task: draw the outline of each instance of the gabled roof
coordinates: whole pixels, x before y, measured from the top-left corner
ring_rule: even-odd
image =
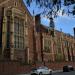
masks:
[[[8,1],[6,0],[0,0],[0,4],[1,3],[5,1]]]
[[[28,15],[29,15],[32,20],[33,18],[26,6],[24,2],[22,1],[24,0],[0,0],[0,6],[4,5],[5,3],[5,5],[9,2],[14,2],[12,1],[20,2],[22,6],[20,7],[23,7],[26,11]],[[11,6],[13,6],[12,4]]]
[[[33,18],[26,6],[23,0],[20,0],[22,3],[24,7],[29,15],[29,17],[30,15],[32,19]]]

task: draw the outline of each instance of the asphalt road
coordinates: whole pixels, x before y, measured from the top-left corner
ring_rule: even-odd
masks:
[[[70,71],[72,72],[58,72],[51,74],[54,75],[75,75],[75,71]],[[20,75],[31,75],[29,74],[17,74]]]
[[[75,75],[75,71],[70,71],[72,72],[61,72],[55,73],[52,75]]]

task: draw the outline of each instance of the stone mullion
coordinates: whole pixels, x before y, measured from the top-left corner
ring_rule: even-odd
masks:
[[[28,18],[27,13],[25,13],[24,26],[24,42],[25,54],[25,62],[29,63],[29,62],[30,58],[29,60],[30,56],[30,51],[28,45]]]
[[[7,37],[6,39],[7,33],[7,18],[5,14],[7,13],[5,13],[6,11],[4,7],[3,11],[4,10],[3,14],[4,12],[3,16],[3,20],[2,29],[2,58],[4,55],[4,51],[6,47],[6,43]]]
[[[56,57],[55,59],[56,53],[57,48],[56,50],[57,46],[56,48],[56,37],[54,37],[53,41],[54,47],[53,45],[53,50],[52,55],[53,53],[54,61],[55,61]]]
[[[54,45],[54,39],[51,35],[51,42],[52,54],[52,61],[54,61],[55,60],[54,55],[54,47],[53,49]]]
[[[62,47],[63,57],[63,61],[65,61],[65,47],[63,39],[62,42]]]
[[[64,53],[63,41],[63,34],[61,30],[61,51],[63,58],[62,56],[63,62],[65,58]]]
[[[72,61],[72,57],[71,50],[71,45],[70,42],[68,47],[69,49],[70,61]]]
[[[58,40],[57,36],[55,36],[55,41],[56,45],[55,45],[56,47],[55,52],[55,56],[58,52]]]
[[[25,62],[27,62],[27,55],[26,57],[27,53],[27,52],[26,42],[27,44],[26,40],[27,42],[26,37],[27,39],[26,32],[26,24],[27,24],[24,19],[24,42],[25,54]]]
[[[14,17],[13,10],[10,12],[12,12],[10,20],[11,25],[10,23],[10,59],[13,60],[14,60]]]
[[[25,47],[25,32],[26,28],[25,30],[25,24],[26,24],[24,19],[24,49]]]
[[[74,59],[73,48],[73,44],[71,42],[70,47],[70,51],[71,61],[75,60]]]
[[[73,47],[72,49],[72,44],[70,44],[70,49],[71,61],[73,61],[73,49],[72,51]]]
[[[28,34],[27,33],[28,29],[27,31],[28,26],[27,23],[28,25],[27,20],[27,14],[26,12],[25,17],[26,17],[24,21],[24,47],[26,50],[27,44],[26,40],[27,41]]]
[[[73,48],[73,62],[74,60],[74,48],[75,50],[74,45],[74,41],[72,46]]]

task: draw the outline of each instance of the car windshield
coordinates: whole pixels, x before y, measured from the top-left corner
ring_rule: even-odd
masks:
[[[47,67],[43,66],[41,67],[37,68],[39,69],[49,69]]]
[[[73,67],[70,65],[68,65],[68,67]]]
[[[32,71],[37,70],[37,68],[33,68]]]

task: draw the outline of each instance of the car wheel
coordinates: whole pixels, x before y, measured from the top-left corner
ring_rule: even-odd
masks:
[[[42,75],[42,72],[40,72],[39,75]]]
[[[32,74],[30,75],[38,75],[34,73]]]
[[[51,70],[49,75],[52,75],[52,71]]]

